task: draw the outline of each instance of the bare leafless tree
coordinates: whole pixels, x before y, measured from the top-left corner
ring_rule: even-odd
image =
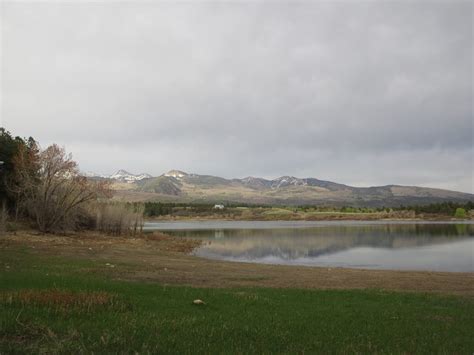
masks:
[[[103,196],[107,196],[111,193],[107,182],[93,182],[80,175],[76,162],[72,160],[72,156],[66,153],[64,149],[54,144],[39,153],[39,168],[36,175],[28,173],[25,164],[17,164],[20,184],[17,189],[21,197],[21,201],[29,216],[33,218],[39,230],[43,232],[56,232],[76,227],[81,210],[86,204]]]

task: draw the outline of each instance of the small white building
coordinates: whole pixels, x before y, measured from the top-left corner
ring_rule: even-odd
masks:
[[[214,207],[214,209],[217,209],[222,210],[226,207],[222,204],[215,204]]]

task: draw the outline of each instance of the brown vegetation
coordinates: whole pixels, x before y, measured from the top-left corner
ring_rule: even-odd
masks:
[[[0,293],[0,303],[5,304],[11,304],[32,305],[30,304],[39,305],[54,305],[64,307],[71,307],[84,304],[88,306],[95,305],[102,305],[107,304],[110,300],[110,295],[105,292],[79,293],[73,293],[69,291],[63,291],[55,289],[51,290],[23,290],[12,292],[4,292]]]
[[[97,215],[96,220],[96,229],[107,234],[114,235],[130,234],[134,236],[137,234],[142,233],[143,223],[143,205],[131,206],[120,203],[103,203],[95,206]]]
[[[41,151],[34,140],[29,140],[27,145],[20,139],[13,153],[11,152],[11,166],[5,179],[5,185],[16,222],[20,217],[29,222],[37,229],[44,233],[53,233],[84,229],[96,229],[114,235],[141,233],[143,222],[143,206],[128,206],[122,203],[109,203],[112,193],[109,182],[105,180],[95,181],[80,175],[77,164],[64,149],[54,144]],[[8,215],[4,208],[0,215],[0,232],[6,228],[6,219]]]
[[[58,311],[68,311],[72,309],[79,310],[82,312],[90,312],[97,308],[112,308],[116,310],[126,308],[126,304],[120,300],[114,295],[104,291],[90,292],[74,292],[57,289],[35,290],[27,290],[14,291],[10,292],[6,291],[0,293],[0,304],[5,306],[13,304],[23,306],[33,305],[42,306],[48,306]]]
[[[28,215],[33,218],[38,229],[43,232],[62,231],[75,228],[86,217],[84,208],[88,202],[95,201],[99,198],[111,195],[106,182],[91,182],[79,174],[76,162],[72,160],[71,155],[66,154],[65,150],[56,145],[52,145],[40,152],[37,157],[29,158],[20,150],[15,160],[15,173],[18,177],[16,188],[18,206],[23,207]],[[37,165],[38,169],[33,174],[31,166]],[[28,161],[36,158],[35,162]]]

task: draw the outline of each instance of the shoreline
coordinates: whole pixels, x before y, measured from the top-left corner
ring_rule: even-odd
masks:
[[[375,289],[391,291],[448,294],[474,297],[474,272],[404,271],[318,267],[312,266],[297,266],[244,263],[207,259],[190,254],[201,242],[196,240],[176,238],[162,233],[147,233],[139,237],[114,237],[91,232],[70,234],[66,236],[54,235],[41,235],[31,232],[19,232],[15,234],[9,233],[0,239],[0,253],[11,255],[15,253],[30,253],[39,258],[59,257],[64,259],[85,260],[94,261],[98,266],[89,272],[104,273],[112,279],[120,280],[157,283],[167,285],[180,285],[196,287],[215,288],[265,287],[274,288],[316,289]]]
[[[305,221],[309,222],[326,221],[386,221],[417,222],[421,221],[432,222],[474,222],[474,218],[461,219],[447,216],[442,216],[411,218],[382,217],[366,216],[358,216],[355,218],[354,214],[344,216],[337,215],[331,216],[325,216],[321,215],[316,218],[312,217],[311,218],[287,217],[283,215],[276,217],[271,216],[267,218],[259,216],[259,218],[251,218],[227,217],[219,215],[205,216],[197,216],[193,217],[185,216],[170,216],[170,215],[159,217],[148,217],[144,218],[144,222],[161,222],[184,221],[237,221],[259,222],[280,221]]]
[[[417,222],[426,223],[436,223],[459,224],[474,224],[474,219],[436,218],[390,218],[378,218],[380,219],[370,218],[365,219],[341,218],[313,219],[247,219],[211,217],[203,217],[181,218],[183,217],[173,218],[168,217],[166,218],[144,218],[144,223],[158,223],[181,222],[257,222],[339,222],[337,221],[346,222],[382,222],[419,223]]]

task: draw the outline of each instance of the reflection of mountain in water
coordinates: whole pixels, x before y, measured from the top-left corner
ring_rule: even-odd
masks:
[[[312,258],[323,255],[360,247],[366,247],[392,249],[409,248],[440,244],[450,243],[474,236],[474,226],[458,224],[454,225],[435,224],[431,225],[421,224],[390,224],[385,225],[345,226],[328,226],[312,228],[278,229],[254,229],[184,231],[171,233],[175,235],[206,239],[207,243],[197,251],[198,255],[252,260],[272,256],[287,260],[302,258]]]

